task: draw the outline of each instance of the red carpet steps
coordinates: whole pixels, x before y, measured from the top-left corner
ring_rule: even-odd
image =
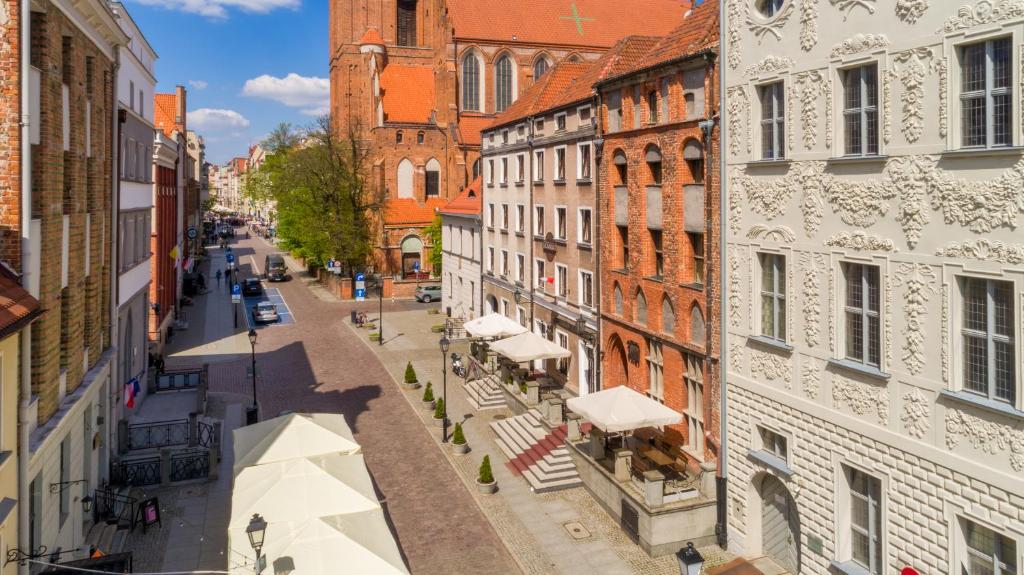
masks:
[[[542,423],[540,413],[532,409],[524,414],[506,419],[496,421],[490,424],[497,435],[497,444],[508,460],[506,465],[514,474],[523,476],[528,482],[534,492],[539,493],[576,487],[582,484],[575,466],[564,444],[567,431],[565,424],[550,430]]]

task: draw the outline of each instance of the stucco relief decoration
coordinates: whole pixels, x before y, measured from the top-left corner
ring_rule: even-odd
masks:
[[[880,74],[880,79],[882,83],[882,93],[880,105],[881,111],[881,116],[882,136],[884,143],[889,144],[892,136],[891,119],[892,83],[895,73],[890,70],[883,70]]]
[[[791,58],[768,55],[757,63],[747,68],[745,73],[749,77],[755,77],[783,72],[792,68],[794,64]]]
[[[870,34],[859,33],[832,47],[831,58],[838,58],[845,55],[850,55],[868,51],[872,51],[888,47],[889,41],[885,35],[879,34]]]
[[[820,391],[820,380],[821,372],[815,364],[815,360],[808,358],[802,365],[801,374],[801,381],[804,393],[809,399],[817,399]]]
[[[801,301],[804,324],[804,338],[808,347],[813,348],[819,343],[821,315],[821,279],[820,275],[825,268],[825,258],[820,254],[805,254],[800,257],[800,266],[803,276],[801,291]]]
[[[966,240],[962,242],[953,242],[944,247],[937,250],[935,255],[940,256],[987,261],[1009,264],[1024,264],[1024,244],[1009,244],[996,240],[990,240],[985,238],[974,240]]]
[[[897,0],[895,7],[895,13],[900,20],[909,24],[915,24],[920,17],[928,10],[928,0]]]
[[[873,14],[875,11],[875,4],[874,0],[830,0],[832,6],[844,13],[844,20],[854,8],[863,8],[867,10],[869,14]]]
[[[898,251],[893,241],[874,234],[869,234],[860,230],[852,232],[845,231],[832,236],[825,242],[827,246],[851,249],[858,251],[875,251],[894,252]]]
[[[901,287],[905,285],[903,310],[904,314],[903,353],[902,358],[909,372],[914,375],[920,374],[926,359],[925,345],[926,333],[924,326],[927,317],[928,303],[931,295],[938,293],[934,269],[930,265],[905,263],[899,266],[898,273],[894,278],[894,282]]]
[[[812,238],[817,233],[824,215],[824,208],[821,195],[825,166],[825,162],[815,161],[809,161],[800,163],[793,167],[793,174],[803,192],[803,197],[801,201],[801,210],[803,217],[803,226],[808,238]]]
[[[744,345],[739,343],[735,343],[730,346],[730,351],[729,364],[734,373],[742,373],[743,363]]]
[[[752,350],[750,356],[751,373],[754,377],[758,377],[770,381],[782,381],[786,389],[792,388],[792,373],[789,363],[786,359],[770,353]]]
[[[929,175],[937,170],[935,160],[926,156],[907,156],[892,159],[886,166],[887,177],[891,180],[893,187],[900,190],[901,198],[900,206],[896,218],[901,225],[909,245],[912,249],[919,241],[922,229],[931,219],[927,200]]]
[[[729,179],[729,215],[728,213],[729,226],[732,233],[738,234],[741,229],[745,202],[743,196],[743,191],[742,187],[747,178],[742,173],[740,169],[735,168],[730,172]]]
[[[948,130],[948,59],[944,57],[935,59],[933,66],[934,72],[938,75],[939,83],[939,107],[938,111],[939,119],[939,133],[940,137],[947,137]]]
[[[828,269],[829,281],[829,310],[835,309],[836,305],[836,297],[837,297],[835,288],[836,278],[836,272],[834,268]],[[835,314],[830,312],[827,315],[829,323],[829,348],[831,353],[835,354]]]
[[[795,90],[791,83],[787,82],[785,90],[786,92],[786,110],[795,110],[796,91]],[[791,154],[794,149],[794,134],[795,130],[791,129],[787,129],[786,131],[787,149]]]
[[[903,91],[900,97],[902,105],[902,114],[901,129],[907,141],[913,143],[918,141],[923,131],[923,121],[924,81],[930,67],[933,54],[929,48],[917,48],[896,54],[893,59],[898,76],[903,86]]]
[[[1001,425],[954,409],[946,412],[945,422],[946,438],[945,442],[948,449],[952,450],[958,446],[962,439],[966,439],[974,449],[990,455],[998,455],[1009,450],[1011,468],[1017,472],[1024,471],[1024,430],[1006,425]]]
[[[941,365],[943,382],[949,383],[950,345],[950,335],[949,331],[950,315],[949,292],[948,285],[944,284],[942,288],[941,307],[941,326],[942,334]]]
[[[929,174],[932,191],[931,198],[933,208],[942,210],[945,223],[950,224],[957,223],[975,232],[989,232],[998,227],[1015,228],[1018,213],[1024,210],[1024,193],[1020,193],[1024,186],[1024,158],[997,178],[989,181],[968,181],[954,178],[935,169]]]
[[[741,271],[743,263],[743,254],[736,248],[730,249],[729,274],[729,293],[728,297],[730,324],[735,329],[739,329],[742,324],[741,307],[743,299],[741,291]]]
[[[955,14],[946,20],[942,30],[947,33],[970,28],[978,25],[996,23],[1006,20],[1024,17],[1024,0],[998,0],[994,2],[989,0],[982,0],[973,6],[969,4],[962,5]]]
[[[746,234],[749,239],[759,239],[784,243],[790,243],[796,240],[796,234],[789,228],[785,226],[775,226],[773,227],[762,224],[754,224]]]
[[[780,11],[775,13],[771,18],[764,18],[759,15],[753,14],[748,10],[747,13],[746,23],[750,30],[759,41],[763,40],[764,36],[769,34],[775,37],[776,40],[782,40],[782,35],[781,31],[792,14],[794,9],[794,2],[785,2]]]
[[[896,196],[896,190],[883,182],[870,180],[861,182],[855,182],[839,179],[828,174],[823,184],[825,191],[825,198],[839,215],[843,222],[851,226],[868,227],[875,224],[878,217],[883,216],[888,212],[889,205],[887,201]]]
[[[785,214],[788,202],[796,192],[796,181],[790,174],[783,178],[775,178],[756,181],[749,177],[737,171],[731,180],[734,185],[738,185],[745,193],[750,209],[770,220]]]
[[[801,48],[805,51],[809,51],[817,44],[818,40],[817,20],[818,14],[818,0],[802,0],[800,8],[800,21],[801,25],[800,38]]]
[[[741,154],[744,144],[741,134],[746,134],[746,146],[749,153],[751,139],[745,126],[750,124],[750,102],[745,88],[741,86],[728,89],[727,94],[730,138],[729,140],[730,150],[733,155]]]
[[[727,9],[727,17],[728,27],[727,31],[728,51],[728,64],[731,69],[736,69],[742,61],[742,48],[740,24],[744,19],[744,14],[746,10],[746,2],[743,0],[728,0],[726,5]]]
[[[818,98],[824,90],[826,83],[822,74],[816,70],[799,73],[796,77],[800,106],[802,140],[805,149],[811,150],[816,143],[817,133],[818,111],[817,106]]]
[[[833,142],[833,130],[832,111],[833,107],[832,94],[833,79],[827,78],[823,83],[822,88],[825,100],[825,117],[827,120],[825,123],[825,144],[827,149],[831,149]]]
[[[834,402],[838,405],[844,405],[854,413],[862,416],[874,414],[880,425],[887,425],[889,418],[889,401],[887,392],[885,388],[879,388],[838,376],[833,379],[832,393]]]
[[[911,388],[908,392],[903,395],[903,411],[901,418],[904,428],[908,435],[917,439],[922,439],[927,433],[930,426],[930,417],[931,415],[929,401],[919,389],[915,388]]]

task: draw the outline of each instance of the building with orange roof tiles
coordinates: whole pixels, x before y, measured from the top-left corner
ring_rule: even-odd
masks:
[[[481,199],[481,180],[479,176],[457,196],[439,210],[442,228],[442,309],[448,317],[470,320],[481,316]]]
[[[624,36],[640,34],[666,35],[682,17],[686,7],[680,0],[634,0],[630,10],[624,11],[619,0],[553,0],[540,3],[529,0],[332,0],[330,7],[330,51],[331,115],[339,137],[355,136],[370,148],[366,167],[368,180],[383,192],[388,201],[407,198],[423,204],[428,198],[452,199],[479,174],[480,130],[513,104],[526,89],[559,61],[594,61]],[[406,254],[399,250],[406,237],[382,236],[375,265],[397,278],[396,293],[401,294],[405,270],[397,267]],[[419,237],[429,220],[408,227],[409,233]]]

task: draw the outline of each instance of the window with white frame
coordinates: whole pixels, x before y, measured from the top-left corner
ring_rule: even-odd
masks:
[[[545,266],[545,261],[539,258],[535,260],[536,278],[536,285],[537,289],[543,292],[546,288],[547,280]]]
[[[776,160],[785,158],[784,148],[785,144],[784,100],[785,96],[783,81],[781,81],[759,87],[761,110],[761,158],[767,160]]]
[[[578,108],[577,113],[580,125],[580,126],[584,126],[591,122],[592,112],[590,106],[585,106]]]
[[[508,129],[504,129],[501,133],[502,137],[502,142],[503,144],[507,144],[509,140],[509,133]]]
[[[544,179],[544,150],[534,150],[534,182],[542,182]]]
[[[509,260],[508,251],[503,249],[501,252],[501,273],[502,277],[507,277],[509,274]]]
[[[508,183],[509,171],[508,162],[508,158],[501,158],[501,175],[500,184],[505,185]]]
[[[519,233],[523,233],[525,230],[525,206],[521,204],[516,206],[517,215],[516,220],[516,231]]]
[[[568,269],[565,265],[555,263],[555,288],[556,294],[560,297],[566,297],[568,293],[567,273]]]
[[[843,71],[844,89],[844,108],[843,112],[845,155],[878,155],[878,96],[877,65],[870,64]]]
[[[545,234],[544,209],[544,205],[534,205],[535,212],[534,227],[534,232],[536,236],[542,236]]]
[[[593,297],[593,275],[590,271],[579,270],[579,303],[580,305],[592,308],[594,304]]]
[[[577,230],[578,234],[577,241],[583,244],[591,244],[593,235],[592,228],[592,208],[579,208],[578,213],[578,226]]]
[[[881,480],[853,467],[843,466],[849,492],[850,510],[849,526],[850,560],[872,575],[881,575],[884,571],[885,558],[882,552],[883,545],[882,516],[882,484]]]
[[[502,217],[501,230],[509,230],[509,208],[508,204],[502,204]]]
[[[962,147],[987,147],[1008,146],[1012,144],[1012,90],[1013,82],[1011,38],[1000,38],[963,46],[959,49],[961,85],[960,94],[961,128]]]
[[[701,455],[705,449],[704,396],[704,380],[703,361],[701,357],[693,354],[684,353],[685,367],[684,380],[687,396],[685,414],[687,422],[688,434],[688,448],[693,454]]]
[[[493,186],[494,184],[495,168],[495,164],[493,159],[488,159],[487,182],[487,186]]]
[[[501,300],[502,310],[502,315],[511,318],[510,313],[510,302],[504,298]]]
[[[563,206],[555,207],[556,223],[556,238],[563,240],[567,239],[567,208]]]
[[[495,206],[492,202],[488,206],[488,225],[491,229],[494,227],[495,219]]]
[[[881,332],[880,313],[880,284],[879,267],[870,265],[849,263],[842,263],[845,280],[845,355],[846,359],[874,367],[880,367],[881,347],[880,336]]]
[[[557,181],[565,181],[566,148],[563,146],[555,149],[555,168],[554,179]]]
[[[521,284],[525,284],[525,271],[526,267],[525,262],[525,255],[521,253],[517,253],[516,258],[517,277],[517,281]]]
[[[539,135],[543,132],[544,128],[544,120],[545,119],[541,118],[535,121],[535,135]]]
[[[647,339],[648,355],[646,359],[648,368],[649,375],[648,390],[647,394],[652,398],[662,402],[664,401],[664,362],[662,344],[651,339]]]
[[[591,144],[589,142],[577,144],[577,172],[576,176],[578,180],[591,180],[591,166],[592,162],[591,153]]]
[[[569,350],[569,338],[567,333],[560,331],[556,331],[556,340],[558,345],[564,349]],[[564,376],[567,376],[569,367],[569,357],[558,358],[557,367],[558,372]]]
[[[556,131],[564,131],[566,128],[566,121],[567,113],[560,113],[555,115]]]
[[[493,273],[494,269],[494,247],[488,247],[487,270],[489,273]]]
[[[518,321],[522,327],[527,327],[527,316],[526,311],[522,306],[517,306],[517,315]]]
[[[963,550],[958,560],[960,567],[959,572],[963,575],[1014,575],[1018,573],[1018,561],[1017,544],[1015,540],[1001,533],[968,519],[960,517],[958,523],[963,546]]]
[[[525,154],[520,153],[516,157],[516,183],[521,184],[525,181]]]
[[[1016,405],[1016,354],[1014,337],[1015,323],[1013,283],[1006,281],[965,277],[960,279],[962,307],[961,333],[962,337],[962,389],[987,399]]]
[[[788,442],[785,436],[765,427],[758,425],[757,429],[760,441],[760,448],[765,451],[777,457],[788,464]]]
[[[785,342],[787,338],[786,329],[786,265],[785,256],[778,254],[759,253],[758,258],[761,269],[761,302],[760,306],[761,320],[761,335],[773,339]]]

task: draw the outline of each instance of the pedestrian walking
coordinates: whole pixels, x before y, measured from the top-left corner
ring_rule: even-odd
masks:
[[[216,269],[215,275],[218,286],[220,285],[222,276],[222,273],[220,269]]]

